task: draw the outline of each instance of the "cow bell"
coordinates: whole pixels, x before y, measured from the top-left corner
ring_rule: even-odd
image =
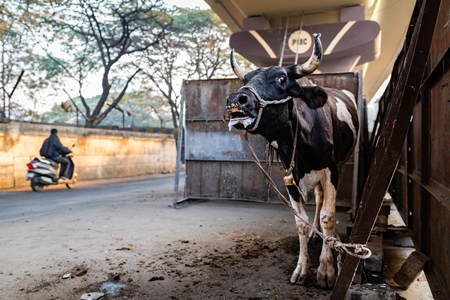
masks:
[[[292,173],[287,174],[285,177],[284,175],[284,180],[285,186],[290,186],[294,184],[294,181]]]

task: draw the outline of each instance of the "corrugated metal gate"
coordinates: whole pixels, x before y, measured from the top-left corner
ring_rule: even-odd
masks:
[[[207,199],[246,200],[262,202],[276,202],[280,201],[273,189],[269,187],[263,175],[254,162],[243,136],[243,132],[235,129],[229,131],[228,124],[223,122],[223,116],[227,95],[238,90],[242,84],[238,79],[221,79],[219,80],[208,80],[186,81],[184,85],[185,119],[184,141],[185,149],[185,179],[184,198],[180,201],[175,198],[174,203],[192,199]],[[331,87],[346,89],[357,95],[358,102],[363,102],[361,94],[360,79],[360,73],[344,73],[340,74],[314,75],[308,77],[316,84]],[[356,191],[353,187],[353,168],[354,164],[351,159],[343,168],[341,183],[338,190],[338,205],[349,207],[353,207]],[[250,135],[249,139],[260,161],[266,163],[266,140],[259,135]],[[273,178],[280,190],[284,191],[283,172],[275,162],[271,170]]]
[[[261,173],[251,159],[250,153],[245,144],[241,134],[235,131],[229,132],[228,127],[223,121],[223,115],[226,96],[231,93],[237,91],[241,84],[238,80],[207,80],[203,81],[187,81],[184,86],[186,110],[185,129],[185,170],[186,174],[185,199],[206,199],[211,200],[216,199],[239,200],[269,201],[269,195],[267,191],[267,187]],[[251,141],[260,160],[265,161],[265,144],[263,138],[259,136],[252,136]]]

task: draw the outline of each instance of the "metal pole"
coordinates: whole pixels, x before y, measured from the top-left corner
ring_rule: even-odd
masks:
[[[185,86],[188,82],[183,80],[182,91],[181,95],[182,95],[181,99],[180,108],[180,116],[178,129],[177,148],[176,168],[175,175],[174,191],[173,206],[175,208],[177,208],[178,199],[179,185],[179,176],[180,170],[181,156],[182,146],[184,138],[184,116],[185,94]]]

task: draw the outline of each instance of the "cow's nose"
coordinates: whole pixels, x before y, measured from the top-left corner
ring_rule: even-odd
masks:
[[[238,93],[240,94],[237,94],[233,100],[238,103],[242,105],[244,105],[248,103],[249,99],[249,98],[246,94],[242,93]]]
[[[227,98],[227,109],[239,106],[243,106],[249,103],[250,99],[250,97],[244,93],[238,93],[240,92],[232,94],[228,97]]]

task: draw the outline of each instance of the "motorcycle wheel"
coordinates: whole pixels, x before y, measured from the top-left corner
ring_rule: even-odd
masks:
[[[34,177],[33,179],[32,177],[31,183],[31,187],[34,192],[38,192],[42,190],[44,186],[45,185],[40,182],[39,181],[39,177]]]

